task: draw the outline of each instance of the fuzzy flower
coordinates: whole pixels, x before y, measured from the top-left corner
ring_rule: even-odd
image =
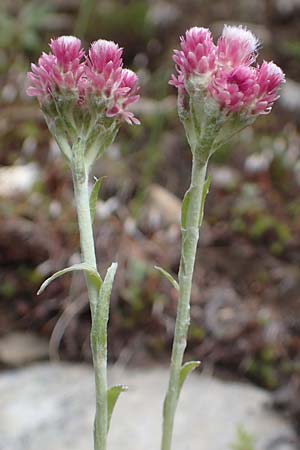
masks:
[[[130,105],[138,101],[140,96],[138,94],[138,79],[135,73],[128,69],[122,69],[121,76],[121,81],[118,87],[114,93],[113,104],[111,108],[107,111],[107,116],[110,117],[121,116],[128,124],[140,124],[138,119],[134,117],[134,114],[127,109]]]
[[[217,56],[219,65],[224,68],[233,68],[242,64],[246,65],[250,65],[255,62],[257,49],[259,45],[259,41],[252,32],[241,26],[238,27],[225,25],[223,31],[222,36],[218,39],[217,48]]]
[[[51,103],[62,105],[63,111],[60,113],[64,116],[66,112],[66,108],[72,105],[72,113],[81,117],[83,112],[89,111],[91,115],[95,114],[116,120],[124,120],[131,124],[140,123],[127,108],[139,99],[138,92],[138,80],[134,72],[123,70],[122,49],[112,41],[98,40],[92,44],[87,56],[81,47],[81,43],[78,38],[70,36],[63,36],[50,41],[50,54],[43,53],[39,60],[37,65],[31,64],[32,71],[28,73],[29,86],[27,90],[27,95],[37,97],[44,111],[51,111]]]
[[[219,105],[220,109],[230,113],[239,112],[247,109],[254,97],[256,88],[256,77],[255,71],[253,68],[246,66],[239,66],[229,72],[221,71],[216,75],[209,86],[209,92]]]
[[[216,67],[216,49],[212,39],[211,32],[205,28],[194,27],[186,32],[185,36],[181,36],[181,50],[174,50],[174,54],[173,59],[175,63],[177,72],[177,76],[173,75],[170,84],[178,88],[182,88],[186,82],[192,77],[197,77],[200,85],[207,85],[210,78]]]
[[[139,125],[139,121],[130,110],[130,106],[139,100],[138,78],[134,72],[123,68],[122,49],[114,42],[101,39],[93,43],[90,48],[88,54],[81,48],[81,42],[78,38],[70,36],[63,36],[50,41],[50,54],[43,53],[36,64],[32,64],[28,77],[29,85],[26,93],[30,96],[37,97],[49,128],[70,165],[74,164],[74,157],[77,153],[80,140],[84,153],[86,166],[91,167],[95,160],[101,156],[105,150],[113,141],[122,122]]]
[[[271,110],[274,103],[279,97],[279,90],[281,86],[285,81],[285,77],[283,71],[277,65],[272,62],[268,63],[264,61],[262,65],[256,69],[256,82],[258,90],[253,103],[251,112],[254,114],[268,114]]]
[[[87,95],[99,105],[104,105],[106,117],[114,117],[122,119],[131,124],[138,124],[139,122],[127,108],[132,104],[139,100],[138,90],[138,79],[135,73],[127,69],[123,69],[122,50],[118,45],[110,41],[100,40],[92,44],[87,61],[86,73],[87,85]]]
[[[176,66],[177,76],[173,75],[170,83],[178,89],[179,108],[183,109],[189,103],[185,100],[187,96],[195,99],[197,94],[197,103],[202,98],[203,104],[210,104],[212,98],[220,112],[224,113],[225,117],[231,114],[240,114],[245,119],[269,113],[274,103],[279,96],[279,90],[284,81],[284,75],[280,68],[273,63],[264,63],[260,66],[254,66],[257,56],[259,42],[253,33],[241,26],[229,26],[225,25],[221,36],[218,40],[215,47],[209,30],[202,28],[192,28],[186,32],[185,37],[181,37],[181,50],[175,50],[173,58]],[[214,107],[206,110],[214,111]],[[196,93],[201,91],[201,97]],[[192,90],[190,88],[192,79]],[[200,123],[202,118],[198,117]]]
[[[28,96],[36,96],[42,107],[45,103],[49,103],[61,93],[70,93],[77,101],[79,98],[78,84],[84,72],[84,66],[81,61],[85,52],[81,48],[81,43],[79,39],[71,36],[63,36],[50,42],[50,46],[52,53],[46,54],[44,52],[38,61],[38,65],[32,64],[31,66],[32,72],[28,72],[28,78],[30,85],[27,90]]]

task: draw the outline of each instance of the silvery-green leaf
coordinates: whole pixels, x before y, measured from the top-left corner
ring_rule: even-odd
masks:
[[[190,200],[191,194],[191,190],[188,190],[185,195],[182,203],[181,212],[181,225],[182,229],[185,229],[187,224],[187,217]]]
[[[92,339],[97,339],[98,330],[102,328],[101,324],[104,322],[108,323],[110,298],[114,279],[116,272],[118,264],[113,262],[108,269],[100,289],[98,301],[95,312],[92,327]]]
[[[108,420],[108,430],[109,430],[112,414],[116,403],[121,393],[127,391],[128,387],[124,385],[118,385],[110,388],[107,392],[107,400]]]
[[[92,223],[93,223],[95,219],[96,205],[99,193],[104,177],[100,177],[102,178],[96,179],[96,180],[90,195],[90,202],[89,200],[90,207],[90,211]]]
[[[179,396],[183,385],[188,375],[200,365],[200,361],[191,361],[186,363],[181,367],[180,374],[179,385],[178,396]]]
[[[75,271],[83,271],[87,273],[92,279],[98,289],[100,289],[101,285],[101,278],[97,271],[92,267],[85,263],[79,263],[81,264],[76,264],[67,268],[60,270],[44,281],[37,293],[37,295],[40,295],[48,286],[51,282],[67,273]]]
[[[204,209],[205,201],[207,194],[208,194],[211,181],[211,177],[209,175],[205,182],[203,188],[201,202],[200,211],[199,224],[199,228],[202,224],[204,212]]]
[[[158,266],[153,267],[160,272],[172,285],[178,292],[179,290],[179,285],[177,281],[173,278],[173,276],[164,269]]]

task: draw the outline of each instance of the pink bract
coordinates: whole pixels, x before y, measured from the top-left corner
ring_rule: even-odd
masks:
[[[37,97],[42,107],[60,97],[60,102],[64,98],[68,101],[72,100],[81,108],[85,107],[89,109],[101,104],[101,111],[107,117],[112,117],[126,121],[131,124],[140,123],[127,108],[139,99],[138,90],[138,78],[132,71],[123,70],[122,49],[113,41],[99,40],[92,44],[87,56],[81,46],[81,42],[78,38],[71,36],[63,36],[51,41],[49,45],[51,50],[49,54],[43,53],[39,60],[37,65],[31,64],[32,71],[28,73],[29,86],[27,90],[27,95]]]
[[[280,86],[285,82],[285,77],[283,71],[277,65],[272,62],[268,63],[264,61],[262,65],[256,69],[256,80],[258,87],[258,92],[253,105],[253,114],[266,114],[270,112],[275,101],[279,98],[279,94],[278,94]]]
[[[208,88],[209,92],[219,105],[221,109],[224,109],[230,112],[237,112],[247,107],[254,98],[256,87],[255,82],[256,84],[255,69],[245,66],[240,66],[229,72],[220,71],[212,80]]]
[[[173,58],[178,73],[177,78],[174,74],[170,83],[171,84],[177,87],[182,87],[184,84],[184,80],[188,79],[192,76],[198,76],[204,79],[210,76],[216,70],[216,49],[210,31],[205,28],[194,27],[186,32],[185,36],[181,36],[180,40],[181,42],[181,50],[174,50],[174,54]]]
[[[218,40],[217,46],[218,64],[222,67],[234,68],[242,64],[247,65],[251,65],[256,60],[256,53],[259,43],[259,42],[252,32],[240,26],[238,27],[225,25],[223,31],[222,35]]]

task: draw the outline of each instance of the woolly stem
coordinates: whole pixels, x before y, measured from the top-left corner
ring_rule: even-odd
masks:
[[[182,246],[179,273],[179,297],[175,330],[171,359],[169,383],[164,405],[163,428],[163,433],[161,446],[161,450],[171,450],[175,414],[177,406],[180,388],[180,373],[187,341],[187,337],[190,320],[190,299],[195,258],[199,236],[199,226],[201,210],[201,205],[205,180],[207,165],[207,161],[204,163],[201,159],[194,156],[193,161],[191,183],[190,187],[186,194],[185,199],[188,197],[187,209],[185,213],[185,224],[182,224]]]
[[[91,343],[95,376],[96,400],[96,411],[94,425],[94,450],[106,450],[107,446],[108,411],[107,406],[107,325],[105,304],[101,305],[99,301],[99,288],[95,284],[91,276],[85,275],[92,316],[92,322]],[[73,154],[72,169],[75,197],[78,219],[82,256],[83,261],[97,270],[92,224],[89,203],[88,178],[88,173],[84,159],[84,145],[79,139],[73,148]],[[102,318],[99,323],[99,329],[95,330],[93,325],[95,320],[96,309],[100,309],[96,312]]]

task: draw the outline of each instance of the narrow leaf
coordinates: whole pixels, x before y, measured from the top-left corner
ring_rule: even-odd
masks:
[[[204,184],[203,189],[200,208],[199,226],[199,228],[202,224],[204,212],[204,206],[206,197],[209,191],[209,189],[211,182],[211,178],[209,175]]]
[[[104,177],[102,177],[98,179],[96,177],[96,180],[90,195],[90,202],[89,200],[90,207],[90,211],[92,223],[93,223],[95,219],[96,205],[100,189],[103,182]]]
[[[188,190],[185,195],[182,203],[181,212],[181,226],[184,230],[186,227],[187,223],[187,219],[189,204],[190,202],[191,192],[192,191]]]
[[[128,387],[124,385],[118,385],[110,388],[107,392],[107,400],[108,420],[108,430],[109,430],[112,414],[117,401],[121,393],[127,391]]]
[[[44,281],[37,293],[37,295],[40,295],[48,286],[51,282],[67,273],[75,271],[83,271],[85,272],[92,277],[93,281],[99,290],[101,286],[101,278],[97,271],[92,267],[85,263],[79,263],[81,264],[76,264],[67,268],[60,270]]]
[[[108,269],[100,289],[98,302],[96,308],[93,321],[92,328],[92,334],[96,337],[99,329],[103,328],[103,322],[108,323],[110,298],[114,279],[116,273],[117,267],[117,263],[112,263]]]
[[[164,269],[158,266],[153,267],[160,272],[172,285],[178,292],[179,290],[179,285],[177,281],[173,278],[173,276]]]
[[[181,367],[180,374],[179,385],[178,396],[179,396],[183,385],[188,375],[199,366],[201,362],[199,361],[191,361],[186,363]]]

